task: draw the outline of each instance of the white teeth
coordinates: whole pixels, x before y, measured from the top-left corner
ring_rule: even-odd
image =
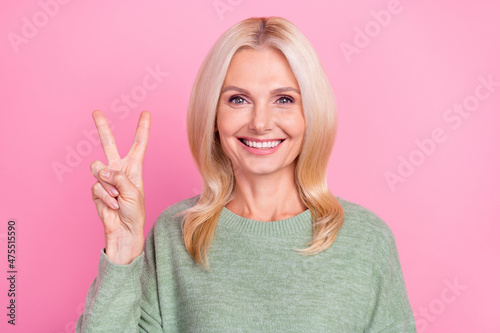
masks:
[[[262,142],[258,142],[250,141],[243,139],[243,142],[248,146],[255,148],[272,148],[276,146],[282,142],[284,140],[279,140]]]

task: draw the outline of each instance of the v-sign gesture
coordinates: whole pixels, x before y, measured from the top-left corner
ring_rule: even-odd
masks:
[[[107,166],[99,161],[94,161],[91,165],[92,175],[98,180],[92,187],[92,198],[95,204],[99,216],[103,224],[106,246],[106,254],[112,262],[119,264],[128,264],[143,252],[144,241],[145,208],[144,199],[144,187],[142,177],[142,165],[147,145],[151,120],[149,112],[145,111],[141,113],[135,135],[134,141],[128,153],[124,158],[120,157],[112,134],[106,119],[101,111],[97,110],[92,113],[108,164]]]

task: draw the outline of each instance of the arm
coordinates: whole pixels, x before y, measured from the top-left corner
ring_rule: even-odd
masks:
[[[372,295],[370,307],[371,311],[368,318],[369,324],[365,331],[367,332],[400,333],[412,333],[416,332],[414,317],[408,298],[405,284],[395,239],[391,230],[387,226],[375,241],[374,252],[374,261],[371,284]]]
[[[100,254],[98,273],[88,292],[84,312],[77,322],[76,332],[124,332],[157,331],[161,328],[158,304],[149,300],[157,300],[153,246],[145,246],[144,235],[145,213],[144,186],[142,178],[142,164],[147,144],[150,124],[150,116],[148,112],[141,113],[133,144],[127,156],[121,158],[116,147],[114,138],[107,122],[101,110],[92,113],[109,166],[95,160],[91,165],[92,173],[97,181],[92,187],[92,197],[104,228],[106,248]],[[145,280],[140,280],[143,273]]]
[[[90,287],[86,299],[84,312],[77,321],[76,332],[138,332],[137,325],[140,313],[139,303],[140,301],[140,276],[142,268],[144,264],[144,252],[127,265],[121,265],[113,263],[108,257],[102,249],[101,251],[99,261],[98,273]]]
[[[102,249],[100,254],[98,274],[89,289],[86,300],[84,312],[79,318],[76,325],[76,333],[91,332],[112,332],[129,333],[136,332],[162,332],[161,319],[158,302],[155,259],[153,243],[153,229],[146,241],[144,252],[134,259],[131,263],[124,265],[115,264],[111,261]]]

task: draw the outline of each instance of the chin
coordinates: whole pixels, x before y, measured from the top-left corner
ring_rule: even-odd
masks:
[[[265,168],[261,168],[245,169],[246,170],[240,169],[240,173],[243,173],[247,175],[265,175],[274,174],[283,169],[279,168],[267,168],[263,167]]]

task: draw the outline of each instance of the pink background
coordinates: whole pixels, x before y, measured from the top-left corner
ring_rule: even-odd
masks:
[[[252,16],[283,16],[296,24],[315,47],[332,84],[339,108],[339,133],[329,167],[328,180],[332,193],[371,209],[388,223],[396,237],[407,288],[419,332],[500,332],[499,282],[500,190],[499,164],[500,50],[500,7],[497,1],[313,1],[255,1],[241,0],[138,1],[25,1],[3,2],[0,12],[1,75],[0,166],[3,179],[0,194],[0,309],[0,332],[72,332],[97,269],[99,251],[104,245],[103,230],[89,191],[94,181],[89,166],[96,159],[107,163],[101,148],[87,133],[95,129],[90,112],[100,108],[111,122],[119,150],[124,156],[130,147],[140,111],[147,110],[152,114],[152,126],[144,167],[148,232],[159,213],[173,203],[198,193],[202,183],[189,153],[185,131],[185,116],[191,86],[202,60],[215,40],[234,23]],[[6,236],[8,219],[17,220],[17,326],[7,325]],[[150,91],[141,87],[150,67],[164,73]],[[404,159],[415,166],[407,174],[398,168]],[[469,111],[462,117],[452,109],[465,103]],[[399,174],[399,180],[391,186],[385,176]],[[129,107],[121,99],[124,95],[136,96]],[[226,12],[218,12],[213,3],[225,4]],[[67,167],[63,174],[55,172],[55,164]],[[489,88],[481,82],[489,77],[494,83]],[[356,49],[355,54],[344,53],[345,48]]]

